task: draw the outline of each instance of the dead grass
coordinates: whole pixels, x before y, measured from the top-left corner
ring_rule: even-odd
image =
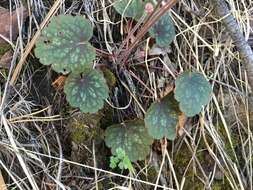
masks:
[[[93,156],[93,164],[80,163],[67,159],[69,156],[64,153],[71,145],[66,146],[65,139],[68,117],[60,116],[61,112],[60,108],[46,97],[41,106],[39,102],[35,102],[30,98],[33,80],[30,75],[34,72],[35,67],[28,63],[28,57],[32,55],[32,49],[41,30],[50,19],[52,15],[61,13],[86,14],[97,28],[97,37],[93,39],[93,43],[110,54],[118,50],[119,45],[114,36],[116,27],[123,29],[124,21],[115,17],[109,2],[104,0],[94,1],[70,1],[67,7],[59,0],[52,4],[46,1],[40,1],[28,0],[29,10],[28,29],[26,33],[17,40],[14,49],[14,55],[8,77],[1,88],[2,94],[0,111],[1,119],[0,162],[1,170],[4,175],[6,184],[9,188],[30,189],[67,189],[72,185],[78,186],[82,189],[98,189],[110,182],[115,185],[112,189],[212,189],[253,189],[253,153],[252,146],[253,142],[252,129],[252,102],[245,71],[242,63],[225,29],[221,25],[220,18],[216,18],[208,1],[192,0],[182,0],[173,9],[172,14],[178,33],[170,50],[158,50],[166,53],[162,57],[142,60],[138,63],[132,60],[130,70],[118,76],[120,85],[113,92],[108,104],[116,108],[114,114],[119,120],[133,116],[142,117],[149,102],[155,99],[168,87],[179,72],[189,69],[200,71],[208,78],[212,85],[214,93],[209,104],[197,119],[188,119],[180,137],[175,142],[163,142],[160,152],[154,151],[144,165],[138,164],[139,172],[134,176],[120,174],[96,167],[97,163],[95,152],[96,147],[86,150],[91,152]],[[240,0],[229,0],[228,2],[236,19],[238,20],[247,39],[252,38],[251,19],[253,5],[252,1]],[[156,180],[148,181],[149,169],[152,165],[157,173]],[[138,46],[147,52],[147,40]],[[18,7],[22,1],[10,1],[11,6]],[[95,64],[102,64],[104,60],[98,58]],[[139,64],[144,64],[140,71],[136,68]],[[61,96],[57,91],[54,100]],[[120,98],[125,93],[125,102]],[[113,67],[115,73],[120,71]],[[75,172],[76,168],[83,172]],[[160,67],[155,71],[154,67]],[[68,113],[73,112],[69,108]]]

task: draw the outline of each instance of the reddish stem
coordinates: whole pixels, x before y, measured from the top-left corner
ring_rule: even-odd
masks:
[[[164,15],[167,11],[177,3],[177,0],[172,0],[168,2],[162,7],[158,10],[153,12],[155,13],[153,14],[149,17],[151,19],[146,22],[138,33],[135,39],[135,40],[127,50],[127,51],[124,52],[122,56],[120,56],[118,61],[121,63],[125,64],[126,62],[126,61],[133,50],[138,44],[139,42],[142,38],[155,23],[155,22],[159,20],[160,17]]]

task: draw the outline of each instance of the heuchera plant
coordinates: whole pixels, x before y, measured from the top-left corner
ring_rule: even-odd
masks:
[[[53,70],[59,73],[71,73],[66,80],[64,88],[68,102],[74,107],[79,107],[83,113],[94,113],[103,107],[105,98],[106,100],[109,95],[109,90],[102,73],[93,69],[92,70],[93,62],[96,56],[95,49],[88,41],[93,36],[93,29],[91,23],[86,19],[80,16],[61,15],[53,18],[47,27],[42,32],[41,36],[36,44],[35,54],[44,65],[52,65]]]
[[[95,48],[88,42],[93,34],[93,28],[91,23],[86,19],[80,16],[61,15],[53,18],[46,28],[42,32],[40,37],[36,44],[35,54],[44,65],[51,65],[53,70],[59,73],[68,74],[64,88],[67,100],[71,106],[80,108],[83,113],[94,113],[103,108],[104,102],[109,96],[109,89],[103,74],[99,71],[93,69],[93,62],[96,56]],[[175,91],[163,97],[151,104],[145,115],[144,121],[139,119],[125,122],[108,127],[105,132],[105,141],[107,146],[111,148],[112,152],[115,156],[111,157],[111,168],[118,166],[124,168],[130,167],[128,160],[133,161],[141,160],[145,159],[149,152],[153,139],[167,138],[172,141],[176,138],[177,130],[178,117],[183,111],[189,118],[199,113],[203,107],[208,103],[212,89],[210,85],[203,75],[197,72],[193,72],[187,71],[178,76],[175,82]],[[156,39],[156,44],[162,48],[169,46],[175,36],[175,27],[169,13],[164,14],[149,31],[150,36]],[[144,13],[145,1],[139,0],[123,0],[119,1],[115,1],[113,7],[124,17],[129,17],[133,19],[139,19]]]

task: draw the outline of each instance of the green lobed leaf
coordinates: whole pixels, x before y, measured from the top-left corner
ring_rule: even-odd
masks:
[[[137,20],[141,18],[141,17],[144,13],[144,7],[145,5],[143,1],[141,0],[115,0],[113,5],[117,12],[123,16],[124,17],[129,17],[133,18]]]
[[[126,156],[125,156],[122,161],[123,164],[125,169],[130,169],[132,165],[130,159]]]
[[[85,70],[82,74],[82,77],[81,75],[71,74],[69,75],[65,82],[64,89],[65,94],[66,92],[66,98],[70,105],[74,107],[79,107],[82,112],[87,113],[94,113],[96,112],[103,107],[104,103],[104,100],[108,98],[109,94],[109,90],[105,80],[102,73],[99,72],[93,69],[90,68]]]
[[[117,166],[119,162],[119,159],[115,156],[111,156],[110,159],[110,168],[115,169]]]
[[[123,164],[125,163],[122,161],[121,162],[120,161],[118,165],[121,170],[127,169],[127,166]]]
[[[156,102],[152,103],[148,110],[147,110],[144,121],[148,129],[148,133],[154,138],[156,139],[160,139],[164,137],[168,138],[170,140],[174,140],[176,136],[176,127],[178,120],[178,116],[180,111],[178,105],[177,101],[173,98],[173,93],[171,93],[166,96],[159,102]]]
[[[52,68],[57,72],[62,73],[73,72],[75,71],[80,73],[86,67],[92,67],[92,63],[95,58],[96,54],[95,49],[88,41],[92,36],[93,30],[91,23],[86,19],[80,16],[61,15],[52,18],[48,26],[43,30],[41,35],[39,39],[36,44],[35,55],[39,58],[41,63],[45,65],[52,65]]]
[[[115,156],[111,156],[110,159],[110,166],[113,170],[114,169],[118,166],[121,170],[127,169],[132,173],[133,173],[134,175],[135,171],[130,160],[123,149],[121,148],[117,148],[116,151]]]
[[[168,47],[172,42],[176,34],[175,31],[175,27],[173,22],[171,18],[169,13],[167,13],[161,17],[154,25],[154,26],[149,29],[150,36],[156,39],[156,44],[161,47]]]
[[[119,159],[124,159],[122,158],[126,157],[126,155],[125,151],[121,148],[117,148],[116,150],[116,154]]]
[[[179,104],[181,111],[183,111],[187,116],[191,117],[197,114],[201,111],[202,106],[204,106],[208,104],[212,90],[212,89],[209,83],[202,74],[195,72],[185,72],[179,76],[176,80],[175,85],[176,86],[175,91],[175,97],[178,102],[179,100]]]
[[[148,154],[150,150],[150,145],[152,144],[153,140],[149,135],[146,128],[145,129],[144,122],[141,120],[133,120],[120,124],[116,124],[111,126],[106,129],[105,134],[105,141],[107,146],[111,148],[112,152],[115,156],[117,148],[119,148],[123,149],[131,161],[143,160]]]

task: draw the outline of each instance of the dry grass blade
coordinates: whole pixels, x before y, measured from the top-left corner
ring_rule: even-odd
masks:
[[[7,190],[7,187],[1,172],[0,173],[0,189],[3,190]]]
[[[39,190],[39,188],[35,181],[29,168],[26,164],[24,160],[21,155],[19,150],[14,139],[13,140],[13,135],[10,128],[9,124],[7,122],[6,118],[2,114],[1,121],[3,124],[6,132],[9,139],[14,152],[15,152],[21,166],[28,179],[30,183],[30,184],[34,190]]]
[[[42,29],[46,26],[50,19],[56,12],[60,7],[63,1],[61,0],[57,0],[52,7],[45,18],[41,24],[39,29],[38,29],[36,33],[33,37],[30,43],[26,46],[24,54],[23,54],[18,63],[12,75],[10,82],[11,85],[15,85],[16,82],[18,78],[22,68],[27,58],[35,44],[37,40],[40,35]]]
[[[236,20],[233,16],[229,10],[225,1],[223,0],[212,0],[214,4],[214,6],[217,12],[218,16],[219,16],[224,19],[222,20],[227,29],[230,34],[231,37],[235,43],[238,50],[241,56],[244,61],[245,66],[248,76],[249,83],[252,89],[253,87],[253,52],[250,46],[243,35],[244,34],[240,31],[240,27]]]

